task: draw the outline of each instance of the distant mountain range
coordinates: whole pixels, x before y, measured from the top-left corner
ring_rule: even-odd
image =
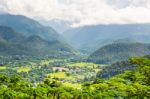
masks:
[[[43,56],[41,55],[59,56],[71,54],[73,54],[76,52],[72,47],[78,49],[83,53],[88,53],[89,56],[88,61],[91,61],[97,63],[110,63],[118,61],[125,60],[130,57],[135,56],[141,56],[145,55],[150,54],[150,50],[149,44],[145,44],[150,42],[150,24],[134,24],[114,25],[116,24],[108,25],[104,25],[86,26],[70,29],[64,32],[62,38],[62,35],[57,33],[53,28],[41,25],[40,23],[32,19],[20,15],[0,14],[0,54],[17,55],[38,55]],[[66,38],[67,40],[63,39]]]
[[[100,25],[86,26],[70,29],[64,32],[63,35],[70,43],[70,44],[83,52],[87,52],[90,53],[101,47],[105,45],[110,44],[119,39],[130,39],[134,41],[146,43],[150,42],[150,24],[125,24],[121,25],[117,24],[112,24],[110,25]]]
[[[49,26],[55,29],[56,31],[57,29],[57,32],[61,34],[68,29],[72,28],[70,26],[71,22],[63,20],[55,19],[54,19],[47,21],[42,19],[38,19],[40,23],[46,26]]]
[[[46,27],[40,24],[36,21],[26,17],[19,15],[1,14],[0,15],[0,47],[0,54],[8,54],[13,55],[19,54],[32,55],[47,55],[56,56],[61,54],[59,53],[68,53],[72,54],[74,53],[72,47],[69,46],[65,41],[54,29],[50,27]]]
[[[57,40],[62,40],[62,38],[53,28],[44,26],[42,25],[38,22],[34,20],[21,15],[17,15],[5,14],[0,14],[0,25],[10,27],[15,30],[21,33],[26,36],[37,35],[41,37],[46,40],[50,41]]]
[[[55,56],[56,54],[56,56],[60,54],[61,53],[66,53],[68,52],[73,53],[70,51],[72,50],[67,47],[67,46],[60,43],[58,43],[60,42],[56,40],[54,41],[47,41],[41,38],[40,36],[34,35],[27,37],[23,35],[22,34],[17,32],[11,28],[3,26],[0,26],[0,54],[3,55],[36,55],[34,56],[42,55],[51,55]]]
[[[89,56],[88,61],[101,64],[105,64],[114,63],[120,61],[126,61],[128,58],[133,57],[142,56],[149,55],[150,53],[150,44],[136,43],[115,43],[107,45],[103,47],[102,47]]]

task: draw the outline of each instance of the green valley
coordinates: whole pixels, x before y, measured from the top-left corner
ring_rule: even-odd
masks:
[[[54,79],[56,79],[63,82],[68,82],[75,83],[79,82],[80,83],[93,77],[95,78],[98,71],[100,71],[101,65],[99,64],[90,63],[86,62],[73,62],[70,58],[66,59],[61,59],[45,58],[41,59],[29,58],[18,59],[15,57],[5,57],[5,60],[1,61],[4,65],[0,66],[0,73],[4,73],[11,74],[21,75],[26,78],[30,81],[36,83],[41,82],[44,77],[48,77]],[[5,56],[1,57],[4,58],[4,57]],[[6,67],[7,65],[7,69]]]
[[[147,0],[0,0],[0,99],[150,99],[150,18],[149,14],[150,8],[150,2]]]
[[[16,71],[18,67],[14,64],[6,69],[5,72],[1,72],[5,70],[0,70],[1,73],[0,78],[0,98],[5,99],[58,99],[114,99],[118,98],[123,99],[121,98],[136,99],[140,98],[143,99],[149,99],[150,97],[150,74],[150,60],[146,58],[133,58],[129,60],[130,63],[139,67],[134,70],[126,71],[123,73],[112,77],[108,79],[96,78],[87,81],[81,82],[84,79],[80,80],[74,76],[73,78],[73,73],[68,74],[67,67],[62,69],[62,67],[56,69],[61,69],[62,71],[56,70],[58,71],[51,71],[51,74],[49,68],[47,68],[51,66],[46,66],[47,63],[37,67],[38,66],[31,65],[32,64],[40,65],[41,61],[41,60],[35,61],[37,60],[32,60],[30,65],[32,67],[31,72],[33,69],[34,71],[32,73],[32,77],[29,81],[30,75],[30,71],[26,72],[17,72],[20,74],[5,74],[11,72],[18,73],[14,71]],[[77,68],[81,70],[84,68],[83,64],[91,65],[96,66],[92,68],[97,68],[98,65],[91,63],[74,63],[72,68]],[[31,83],[31,80],[35,79],[40,78],[42,72],[39,72],[43,71],[45,75],[47,71],[47,77],[46,75],[38,82]],[[56,61],[52,60],[49,64],[57,62],[59,62],[55,60]],[[80,77],[83,76],[84,71],[81,73],[79,73]],[[30,69],[25,66],[24,66],[24,70]],[[44,59],[44,61],[48,61],[50,59]],[[72,82],[73,80],[75,81],[76,80],[78,82]],[[37,71],[36,75],[33,74]],[[62,63],[65,60],[61,60]],[[90,71],[89,71],[85,73],[90,73]],[[75,64],[79,66],[76,67]],[[38,68],[40,68],[40,69],[38,72]],[[23,65],[20,64],[20,66],[23,66]],[[20,76],[18,75],[22,75],[22,77]],[[16,63],[16,61],[13,62]],[[30,63],[29,60],[28,63]]]

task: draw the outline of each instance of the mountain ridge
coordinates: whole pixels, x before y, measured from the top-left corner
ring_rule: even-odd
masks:
[[[128,38],[131,39],[139,41],[137,42],[150,43],[150,24],[111,24],[109,25],[102,25],[84,26],[80,27],[71,29],[64,32],[63,35],[73,46],[80,50],[85,49],[84,51],[88,51],[86,52],[91,53],[97,49],[97,47],[101,47],[108,44],[113,43],[115,40],[120,39]],[[105,43],[107,44],[104,44]]]
[[[32,55],[36,56],[40,55],[45,56],[43,55],[48,55],[53,54],[51,55],[56,55],[56,56],[60,54],[60,52],[61,52],[65,51],[73,54],[73,52],[68,47],[63,45],[64,44],[59,43],[59,41],[55,40],[57,41],[47,41],[41,38],[40,36],[34,35],[28,37],[21,34],[22,33],[17,32],[11,28],[9,27],[4,26],[0,26],[0,44],[1,48],[0,49],[1,55],[27,55],[32,56]]]
[[[133,57],[144,56],[150,54],[150,44],[138,43],[115,43],[106,45],[105,46],[100,48],[93,53],[89,56],[88,61],[102,64],[108,64],[120,61],[126,61],[128,58]]]

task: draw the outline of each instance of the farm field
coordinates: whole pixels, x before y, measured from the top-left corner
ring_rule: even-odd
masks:
[[[43,81],[44,78],[47,77],[50,79],[55,79],[63,83],[70,83],[68,84],[73,85],[76,83],[81,83],[88,79],[95,77],[96,75],[101,69],[100,69],[103,65],[86,62],[74,62],[69,59],[52,59],[48,58],[42,59],[34,59],[30,58],[30,59],[15,60],[9,61],[5,64],[8,67],[4,66],[0,66],[0,73],[4,73],[21,75],[22,76],[26,78],[30,81],[35,83]]]
[[[8,68],[6,66],[2,66],[1,65],[0,70],[4,70]]]

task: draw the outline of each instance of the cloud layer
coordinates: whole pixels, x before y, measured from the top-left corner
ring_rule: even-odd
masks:
[[[14,14],[20,14],[25,15],[29,17],[36,18],[42,18],[46,20],[58,19],[63,20],[71,21],[72,22],[72,26],[76,27],[77,26],[89,25],[102,24],[120,24],[139,23],[150,23],[150,0],[0,0],[0,12],[8,12]]]

